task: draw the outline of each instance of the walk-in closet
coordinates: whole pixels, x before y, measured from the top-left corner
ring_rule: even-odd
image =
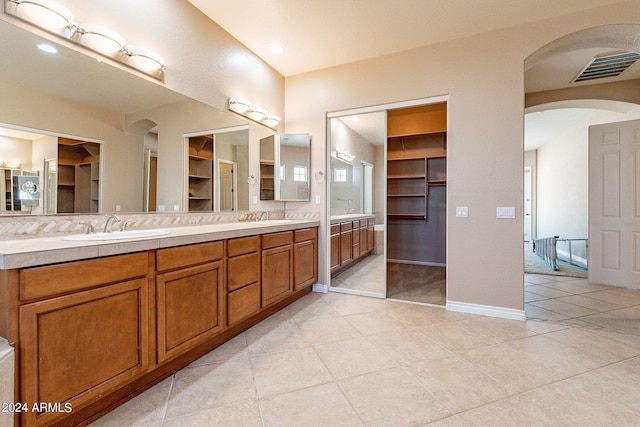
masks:
[[[387,297],[391,298],[438,305],[446,305],[446,219],[447,163],[446,103],[435,104],[387,111]]]

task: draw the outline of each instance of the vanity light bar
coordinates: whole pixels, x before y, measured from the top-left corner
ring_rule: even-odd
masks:
[[[124,38],[117,33],[103,26],[91,24],[81,24],[74,22],[74,15],[65,7],[54,0],[5,0],[6,6],[6,12],[39,27],[52,31],[57,35],[83,45],[101,54],[123,62],[158,79],[165,70],[163,57],[151,49],[140,46],[127,46]]]
[[[281,120],[280,117],[270,113],[264,109],[254,105],[248,100],[240,98],[229,98],[228,103],[228,109],[231,111],[271,128],[277,127]]]
[[[343,161],[347,163],[351,163],[355,158],[355,156],[349,153],[345,152],[336,151],[335,157],[338,159]]]

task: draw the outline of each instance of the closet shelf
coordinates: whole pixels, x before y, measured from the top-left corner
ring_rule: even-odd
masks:
[[[413,194],[387,194],[388,197],[422,197],[422,198],[426,197],[426,194],[422,193],[423,194],[415,193]]]
[[[417,175],[401,175],[403,176],[397,175],[392,176],[390,175],[386,178],[390,180],[397,179],[422,179],[426,178],[425,174],[421,174],[423,175],[415,174]]]
[[[426,219],[426,215],[422,214],[409,214],[395,213],[393,214],[387,214],[388,218],[393,219],[405,219],[420,220],[424,220]]]

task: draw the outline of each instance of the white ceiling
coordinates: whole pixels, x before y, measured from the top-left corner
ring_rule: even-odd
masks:
[[[188,0],[195,6],[282,74],[288,76],[401,51],[548,18],[619,2],[621,0],[427,0]],[[281,44],[285,52],[278,55],[269,51],[270,45]]]
[[[188,0],[282,74],[288,76],[384,55],[503,28],[619,2],[619,0],[487,0],[479,1],[457,0],[238,0]],[[525,74],[525,92],[536,92],[589,84],[593,82],[569,83],[597,55],[610,51],[605,49],[584,49],[553,57],[538,64]],[[553,109],[526,115],[525,149],[535,149],[594,114],[597,108]],[[360,115],[358,123],[351,116],[340,118],[345,124],[374,144],[384,141],[386,131],[384,121],[379,114]],[[640,63],[636,63],[618,78],[598,79],[597,83],[640,78]],[[285,52],[279,55],[268,51],[272,44],[280,44]]]

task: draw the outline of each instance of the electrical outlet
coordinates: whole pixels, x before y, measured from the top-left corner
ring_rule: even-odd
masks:
[[[320,204],[321,202],[321,197],[320,195],[316,195],[315,202],[316,204]]]
[[[115,207],[115,211],[118,212],[121,210],[121,205],[119,204],[118,203]]]

